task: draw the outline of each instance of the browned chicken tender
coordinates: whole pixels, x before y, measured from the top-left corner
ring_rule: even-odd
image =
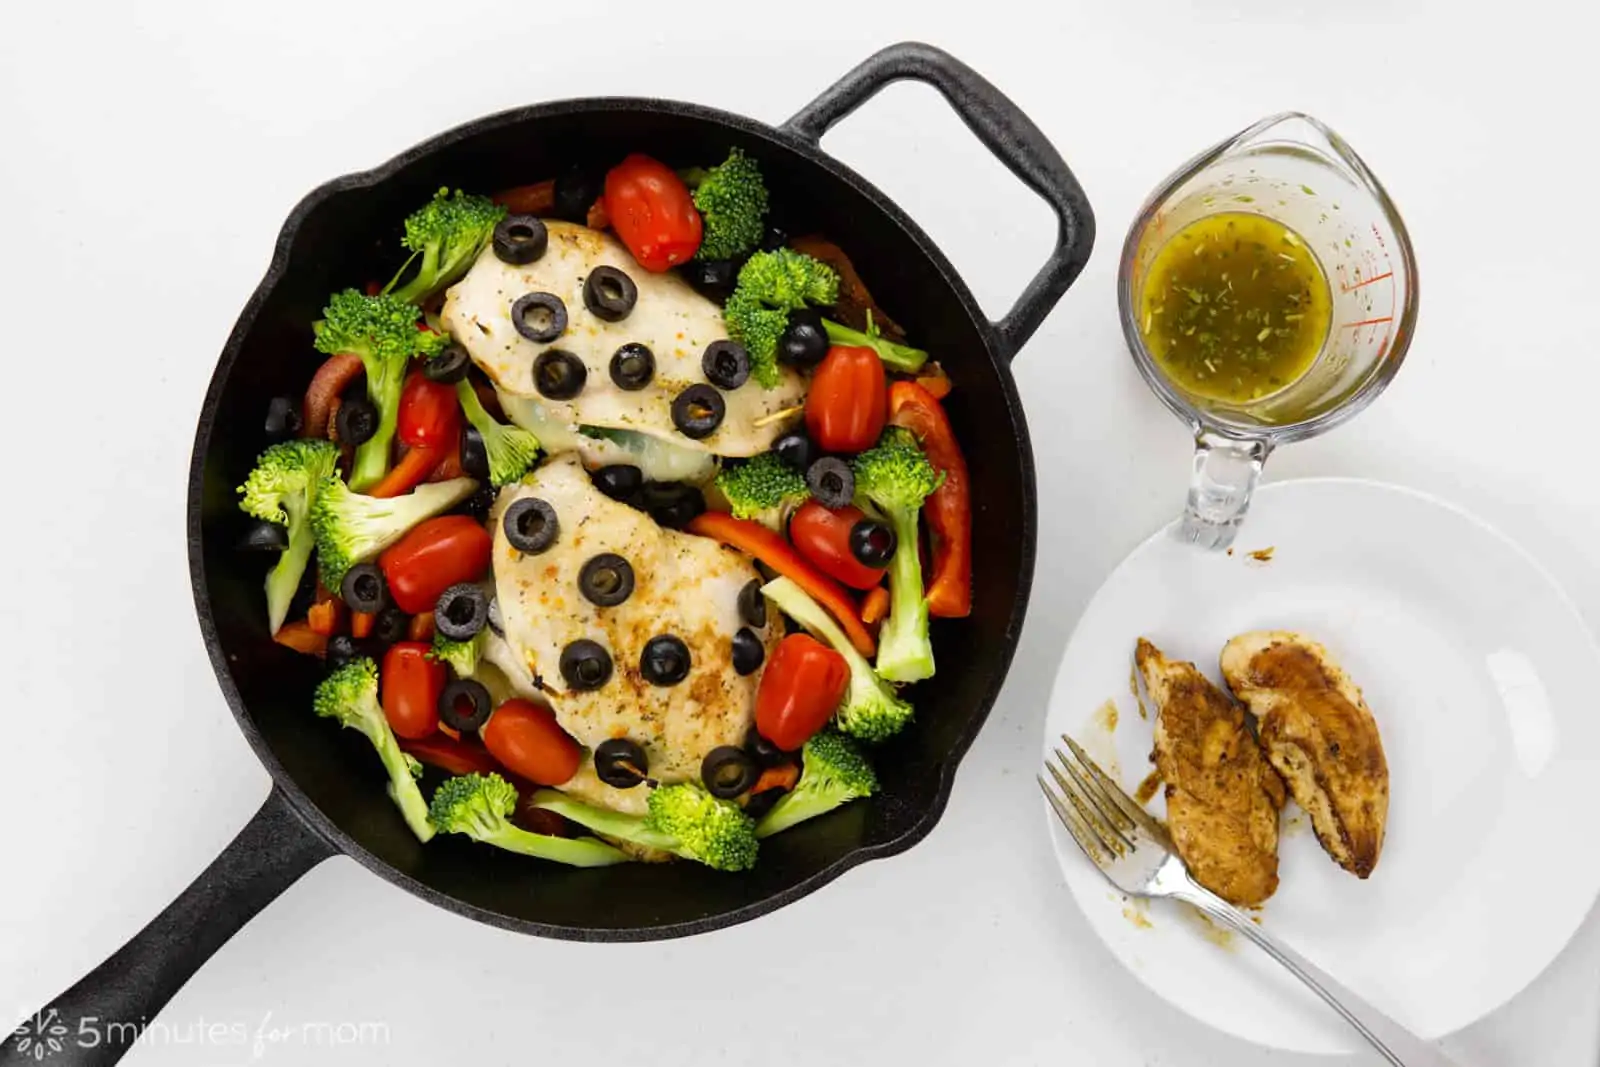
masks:
[[[1256,631],[1234,637],[1223,650],[1220,667],[1229,686],[1258,719],[1262,746],[1299,805],[1309,814],[1316,834],[1325,851],[1341,867],[1365,880],[1378,863],[1384,839],[1389,797],[1388,769],[1377,725],[1359,690],[1322,645],[1301,634],[1282,631]]]
[[[1260,905],[1274,893],[1278,884],[1278,812],[1285,800],[1283,785],[1263,756],[1240,708],[1191,663],[1170,661],[1148,640],[1139,639],[1135,661],[1157,710],[1153,759],[1165,784],[1168,828],[1179,854],[1197,882],[1238,906]]]

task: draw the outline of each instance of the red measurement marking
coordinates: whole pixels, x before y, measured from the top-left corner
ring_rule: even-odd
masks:
[[[1362,320],[1354,322],[1342,324],[1340,328],[1356,328],[1367,325],[1372,325],[1391,322],[1394,316],[1386,316],[1384,317]]]
[[[1372,277],[1367,278],[1352,285],[1346,286],[1342,286],[1342,291],[1347,293],[1393,276],[1393,272],[1391,271]]]

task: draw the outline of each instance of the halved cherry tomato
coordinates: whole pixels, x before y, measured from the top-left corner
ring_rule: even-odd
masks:
[[[784,751],[796,751],[833,716],[849,682],[849,666],[842,655],[808,635],[798,633],[785,636],[769,660],[762,676],[757,696],[756,723],[759,734]]]
[[[469,515],[447,515],[423,521],[380,555],[379,562],[395,605],[408,614],[431,611],[441,593],[451,585],[476,579],[489,567],[493,543],[490,534]]]
[[[796,549],[817,568],[840,582],[857,589],[872,589],[882,582],[885,568],[868,566],[855,557],[850,548],[851,531],[855,524],[867,519],[862,510],[852,505],[832,510],[813,500],[808,500],[792,516],[789,526],[789,536]]]
[[[445,665],[428,657],[431,645],[422,642],[406,641],[391,645],[384,657],[380,672],[381,702],[391,729],[401,738],[414,739],[426,737],[436,732],[439,724],[438,701],[446,682]]]
[[[968,468],[947,416],[939,400],[915,382],[897,381],[889,391],[893,424],[909,429],[919,440],[930,463],[945,476],[942,484],[927,498],[922,509],[932,541],[932,568],[924,566],[926,593],[930,615],[937,617],[966,617],[971,611],[972,582],[970,478]]]
[[[555,787],[567,781],[578,771],[582,753],[579,744],[560,728],[550,708],[520,698],[513,698],[497,707],[480,731],[480,736],[491,754],[511,772],[537,784]]]
[[[442,731],[421,739],[400,739],[400,748],[425,764],[437,767],[453,775],[500,773],[503,769],[481,744],[449,737]]]
[[[835,345],[817,367],[805,405],[805,421],[811,438],[826,452],[860,452],[873,446],[881,434],[888,417],[887,381],[882,361],[872,349],[859,346]]]
[[[433,381],[414,370],[404,384],[398,411],[397,434],[402,442],[412,447],[441,448],[454,444],[461,425],[460,409],[454,386]]]
[[[690,259],[699,247],[702,237],[702,219],[686,186],[673,170],[655,159],[636,153],[629,156],[608,172],[605,182],[604,209],[614,230],[638,262],[647,270],[659,272]]]

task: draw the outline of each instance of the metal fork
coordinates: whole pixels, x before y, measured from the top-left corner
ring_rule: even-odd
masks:
[[[1312,990],[1352,1026],[1394,1067],[1459,1067],[1454,1062],[1262,929],[1240,910],[1195,882],[1175,850],[1167,831],[1102,770],[1071,737],[1061,735],[1072,755],[1055,748],[1056,760],[1045,763],[1056,789],[1040,775],[1038,781],[1054,812],[1087,857],[1118,890],[1137,897],[1176,899],[1190,904],[1254,942]]]

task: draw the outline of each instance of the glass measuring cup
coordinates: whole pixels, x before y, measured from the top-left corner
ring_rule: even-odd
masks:
[[[1381,184],[1345,141],[1321,122],[1303,113],[1285,112],[1264,119],[1203,152],[1172,174],[1146,202],[1126,237],[1119,269],[1118,298],[1124,336],[1142,376],[1169,409],[1192,426],[1197,444],[1181,537],[1211,550],[1229,547],[1244,519],[1263,466],[1274,447],[1324,433],[1363,410],[1396,375],[1414,333],[1418,299],[1415,257],[1404,223]],[[1332,314],[1320,350],[1305,372],[1281,389],[1248,402],[1226,401],[1192,392],[1169,376],[1148,349],[1138,313],[1152,261],[1170,238],[1197,220],[1224,212],[1262,215],[1289,228],[1316,258],[1328,285]]]

